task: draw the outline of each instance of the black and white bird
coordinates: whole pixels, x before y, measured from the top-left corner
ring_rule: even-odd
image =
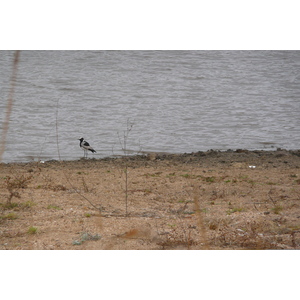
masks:
[[[87,158],[87,151],[91,151],[93,153],[97,152],[90,146],[90,145],[87,141],[86,142],[82,136],[79,140],[80,142],[80,146],[84,151],[84,157]]]

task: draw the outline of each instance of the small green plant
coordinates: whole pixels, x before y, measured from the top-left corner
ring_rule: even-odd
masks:
[[[166,224],[170,227],[176,227],[178,225],[174,224]]]
[[[183,211],[183,214],[190,215],[196,214],[195,213],[195,211]]]
[[[275,205],[272,209],[272,210],[274,213],[275,214],[280,214],[280,213],[283,209],[284,208],[280,205]]]
[[[14,213],[8,213],[8,214],[1,217],[1,219],[12,220],[16,219],[19,217]]]
[[[35,205],[37,204],[32,201],[26,201],[26,202],[21,204],[21,207],[24,208],[30,208]]]
[[[167,178],[176,176],[176,173],[174,172],[172,173],[170,173],[166,176]]]
[[[149,177],[158,177],[163,173],[161,172],[157,172],[153,173],[147,173],[143,175],[148,178]]]
[[[189,174],[182,174],[184,175],[179,175],[185,178],[191,178],[191,175]]]
[[[235,207],[227,211],[228,216],[229,215],[236,212],[240,212],[244,211],[244,208],[239,207]]]
[[[30,226],[27,232],[29,233],[27,234],[36,234],[38,229],[37,228],[37,227]]]
[[[211,183],[215,182],[216,178],[213,176],[211,177],[204,177],[204,180],[209,183]]]
[[[54,205],[49,205],[48,204],[47,209],[51,209],[62,210],[62,208],[58,206]]]
[[[89,213],[85,213],[85,217],[90,218],[91,216],[91,214]]]
[[[14,202],[8,202],[4,204],[1,204],[1,205],[3,209],[9,209],[7,210],[12,209],[13,209],[19,206],[19,204]]]

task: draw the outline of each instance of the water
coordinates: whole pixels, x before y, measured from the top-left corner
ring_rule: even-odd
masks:
[[[79,147],[78,139],[82,136],[97,150],[97,154],[88,156],[97,158],[123,154],[124,136],[128,135],[125,147],[135,153],[142,151],[152,151],[177,153],[203,151],[210,149],[224,150],[241,148],[246,149],[300,149],[300,51],[22,51],[20,55],[13,109],[10,120],[5,153],[2,158],[4,162],[59,159],[68,160],[82,158],[83,152]],[[2,129],[8,95],[14,52],[0,51],[0,120]],[[131,131],[126,130],[132,125]]]

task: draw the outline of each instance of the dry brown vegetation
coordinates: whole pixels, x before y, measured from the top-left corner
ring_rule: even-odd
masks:
[[[211,151],[177,155],[152,153],[147,155],[131,156],[120,158],[92,159],[73,161],[36,163],[0,164],[0,249],[300,249],[300,151],[279,150],[271,152],[265,151],[229,151],[225,152]],[[127,171],[127,186],[126,184],[125,167]]]

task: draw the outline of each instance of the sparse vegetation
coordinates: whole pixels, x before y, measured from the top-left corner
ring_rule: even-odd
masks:
[[[126,130],[123,131],[123,137],[121,138],[118,132],[118,136],[119,142],[125,157],[125,161],[124,159],[125,164],[124,168],[125,182],[124,192],[125,196],[125,207],[126,217],[128,214],[128,194],[129,178],[128,173],[129,175],[128,168],[128,162],[127,158],[128,154],[128,150],[127,149],[129,136],[134,124],[129,121],[131,120],[127,119]]]
[[[280,205],[275,205],[272,209],[272,210],[274,213],[275,214],[280,214],[280,213],[283,209],[284,208]]]
[[[21,198],[21,190],[26,189],[33,177],[33,175],[32,175],[17,174],[13,176],[15,177],[9,176],[4,177],[4,185],[7,190],[9,194],[7,196],[7,206],[12,205],[12,199],[15,198]]]
[[[39,171],[33,164],[0,165],[0,247],[7,249],[179,249],[300,249],[300,219],[298,218],[300,186],[295,182],[298,169],[289,167],[264,169],[249,170],[223,163],[221,168],[210,160],[205,161],[205,156],[192,156],[188,161],[185,155],[177,156],[156,155],[154,160],[145,156],[127,157],[114,159],[90,160],[60,163],[56,162],[44,164]],[[124,203],[124,167],[126,163],[130,172],[130,181],[127,188],[127,212]],[[7,201],[13,192],[18,192],[21,198],[11,196],[11,202]],[[38,239],[29,239],[28,235],[38,234]],[[300,165],[299,156],[293,156],[295,163]],[[32,221],[39,226],[29,226]],[[82,195],[90,201],[82,201]],[[269,182],[278,182],[275,186]],[[67,174],[69,182],[65,180]]]
[[[51,205],[51,204],[47,206],[47,209],[53,209],[58,210],[62,210],[62,208],[56,205]]]
[[[130,158],[128,154],[128,140],[133,124],[127,120],[127,127],[119,141],[125,157],[117,161],[113,159],[99,160],[82,160],[60,164],[53,162],[41,167],[34,164],[1,164],[0,173],[0,249],[74,249],[75,244],[79,249],[87,240],[95,243],[86,243],[86,247],[98,249],[300,249],[300,227],[299,210],[300,180],[298,176],[300,165],[300,151],[287,151],[280,149],[283,153],[256,151],[231,151],[227,152],[211,151],[179,155],[157,154]],[[16,51],[14,59],[5,119],[2,125],[2,133],[0,148],[0,163],[4,152],[12,106],[20,51]],[[57,153],[60,159],[58,139],[58,101],[57,99],[56,122]],[[90,228],[99,230],[100,234],[90,234]],[[254,170],[247,168],[254,163],[259,167]],[[39,239],[31,239],[27,236],[38,234]],[[40,227],[28,226],[32,221]],[[134,184],[135,189],[129,189],[129,183]],[[79,238],[71,242],[74,236],[79,234]],[[118,170],[121,170],[122,187]],[[125,208],[122,200],[125,194]],[[283,162],[277,157],[285,157]],[[132,209],[127,209],[132,202]],[[96,173],[89,173],[91,169]]]
[[[36,234],[38,230],[37,227],[31,226],[29,227],[27,232],[29,233],[27,234]]]
[[[229,209],[227,212],[228,216],[229,215],[236,212],[243,212],[245,209],[241,207],[236,207]]]
[[[15,213],[11,212],[12,213],[9,213],[0,217],[0,218],[4,220],[4,219],[9,220],[14,220],[18,218],[18,217]]]

